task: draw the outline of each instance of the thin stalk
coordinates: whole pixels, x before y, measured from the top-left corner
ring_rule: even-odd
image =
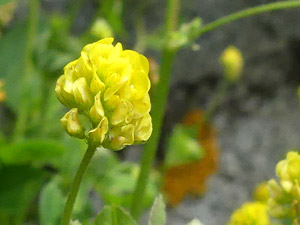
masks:
[[[213,95],[212,99],[210,102],[204,115],[205,119],[206,122],[210,122],[217,108],[223,100],[228,90],[228,89],[232,83],[231,81],[230,81],[224,76],[220,84],[219,84],[215,95]]]
[[[78,14],[82,5],[83,5],[84,1],[85,0],[74,0],[76,1],[72,0],[74,1],[69,1],[70,7],[70,11],[68,17],[67,31],[70,33],[72,28],[73,23],[74,24],[76,17]]]
[[[170,86],[170,79],[173,60],[177,51],[171,50],[166,47],[163,51],[162,54],[160,70],[160,79],[157,85],[156,90],[152,99],[152,115],[153,131],[151,137],[145,145],[144,152],[140,163],[141,167],[140,173],[138,178],[133,197],[131,207],[131,213],[134,218],[138,219],[143,209],[142,205],[143,203],[145,191],[148,183],[150,171],[154,161],[160,135],[161,129],[165,108]],[[180,0],[168,0],[167,10],[166,17],[166,37],[169,37],[170,33],[176,29],[177,25],[177,20]]]
[[[22,80],[22,89],[20,99],[20,104],[18,110],[18,116],[14,133],[14,138],[16,139],[21,137],[25,134],[28,112],[28,98],[27,100],[28,85],[27,85],[31,77],[31,72],[30,72],[32,65],[32,57],[34,46],[34,41],[37,31],[39,16],[39,0],[30,0],[29,5],[29,17],[27,33],[24,59],[23,68],[24,74]]]
[[[73,210],[74,205],[78,192],[83,176],[93,156],[96,150],[96,146],[89,144],[87,149],[84,155],[76,174],[69,193],[67,201],[65,206],[61,223],[61,225],[69,225],[71,219],[71,215]]]
[[[146,47],[146,42],[147,42],[146,38],[146,34],[145,23],[143,18],[141,12],[139,12],[137,13],[136,30],[136,43],[134,49],[138,52],[142,54],[145,51]]]
[[[274,3],[266,4],[243,10],[240,11],[221,18],[214,21],[205,25],[200,29],[198,34],[199,36],[205,33],[213,30],[219,27],[224,25],[235,21],[240,19],[264,13],[269,11],[273,11],[291,8],[300,7],[300,1],[298,0],[293,0],[291,1],[283,1]]]

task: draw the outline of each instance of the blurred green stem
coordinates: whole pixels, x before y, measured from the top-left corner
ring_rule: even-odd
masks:
[[[96,150],[96,146],[89,144],[87,149],[84,155],[79,167],[77,171],[70,190],[64,210],[61,225],[69,225],[70,222],[73,209],[80,185],[84,174]]]
[[[135,190],[132,201],[131,208],[131,213],[134,218],[138,219],[143,209],[142,204],[143,206],[144,195],[148,182],[149,176],[154,160],[157,148],[160,135],[161,127],[165,110],[165,107],[169,91],[170,83],[170,78],[173,60],[177,51],[169,49],[165,47],[162,52],[161,64],[160,69],[160,79],[157,85],[156,90],[152,99],[152,111],[153,131],[151,137],[145,145],[144,153],[143,153],[141,161],[141,168],[138,180],[136,184]],[[170,33],[176,29],[178,17],[180,1],[178,0],[168,0],[166,18],[166,37],[169,37]]]
[[[212,97],[211,101],[210,101],[208,106],[205,112],[205,120],[206,122],[210,122],[217,108],[221,103],[226,95],[229,88],[232,83],[231,81],[230,81],[224,76],[219,85],[216,92]]]
[[[300,1],[298,0],[294,0],[290,1],[284,1],[273,3],[261,5],[251,8],[243,10],[240,11],[221,18],[214,21],[205,25],[200,29],[198,34],[199,36],[205,33],[213,30],[219,27],[224,25],[235,21],[240,19],[252,16],[266,12],[270,11],[274,11],[284,9],[291,8],[300,7]]]
[[[84,2],[84,0],[71,0],[73,1],[69,1],[70,7],[70,11],[68,17],[67,31],[70,33],[72,29],[72,25],[74,24],[76,17],[78,14],[82,5]]]
[[[14,133],[14,138],[17,139],[23,137],[26,129],[27,118],[28,114],[28,103],[27,94],[29,87],[28,83],[31,77],[32,60],[32,56],[34,47],[34,41],[37,31],[39,16],[39,0],[30,0],[29,5],[29,15],[27,32],[27,36],[24,59],[23,68],[22,88],[20,99],[20,104],[18,110],[16,125]]]

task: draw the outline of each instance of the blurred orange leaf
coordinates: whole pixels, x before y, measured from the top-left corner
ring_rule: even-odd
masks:
[[[164,175],[164,183],[163,190],[165,194],[168,201],[168,206],[174,206],[181,202],[187,194],[199,195],[203,194],[206,190],[206,183],[209,177],[216,171],[218,162],[219,154],[219,148],[215,130],[204,120],[204,115],[203,111],[199,110],[194,110],[188,113],[187,113],[183,120],[183,124],[188,125],[199,125],[198,136],[198,140],[205,152],[205,156],[199,160],[199,161],[172,167],[167,169],[166,173]]]

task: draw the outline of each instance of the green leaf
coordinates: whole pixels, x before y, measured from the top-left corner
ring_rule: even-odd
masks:
[[[39,206],[39,210],[40,224],[43,225],[54,225],[59,224],[59,219],[61,216],[63,209],[65,201],[61,190],[59,187],[58,183],[54,180],[49,183],[42,189],[40,197]]]
[[[162,195],[158,195],[160,196],[157,196],[151,209],[149,221],[148,225],[165,225],[166,223],[166,206]]]
[[[197,17],[191,21],[187,23],[182,24],[179,29],[179,30],[172,33],[168,42],[168,47],[171,49],[177,49],[188,46],[192,46],[193,45],[195,40],[198,38],[199,34],[199,30],[201,26],[202,22],[201,18]]]
[[[140,169],[137,164],[127,162],[123,162],[115,166],[109,171],[107,171],[106,175],[102,180],[100,179],[96,189],[101,193],[101,195],[104,199],[106,204],[110,204],[121,205],[126,208],[130,206],[131,202],[134,191],[135,185]],[[151,170],[149,182],[147,186],[143,204],[143,207],[146,208],[150,207],[158,191],[158,174],[154,173],[156,172]]]
[[[180,165],[186,164],[191,162],[200,160],[204,156],[205,152],[196,138],[197,134],[197,128],[192,126],[186,126],[178,124],[174,127],[170,137],[168,141],[167,148],[167,153],[165,161],[167,168]]]
[[[4,79],[5,83],[4,88],[7,94],[7,101],[13,108],[17,109],[19,101],[20,95],[21,85],[21,81],[24,73],[23,68],[25,54],[26,38],[26,31],[27,27],[24,22],[17,25],[12,29],[11,29],[1,38],[0,43],[0,78]]]
[[[38,139],[30,139],[28,140],[23,140],[19,142],[3,145],[0,146],[0,161],[5,164],[26,164],[34,162],[35,163],[47,163],[54,159],[59,158],[62,154],[64,150],[64,146],[59,142],[53,140],[45,139],[46,140]]]
[[[105,206],[102,211],[98,214],[96,218],[95,225],[137,225],[137,224],[128,212],[120,206]]]
[[[17,225],[22,224],[25,217],[28,211],[30,205],[36,197],[43,183],[47,177],[47,174],[38,169],[27,166],[3,166],[0,170],[0,179],[1,183],[0,188],[0,215],[8,217],[7,216],[11,218],[13,222],[11,224]]]

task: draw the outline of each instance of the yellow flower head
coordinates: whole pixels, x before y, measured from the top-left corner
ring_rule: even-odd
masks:
[[[79,58],[65,66],[63,75],[59,77],[55,90],[60,101],[66,106],[71,109],[64,117],[61,121],[64,129],[72,136],[80,138],[85,138],[90,142],[114,150],[119,150],[128,145],[141,143],[147,140],[150,136],[152,132],[152,124],[149,112],[151,107],[149,95],[150,81],[148,77],[149,65],[147,58],[131,50],[123,50],[121,43],[112,44],[114,38],[106,38],[97,42],[86,45],[83,49]],[[90,124],[88,127],[81,121],[80,117],[87,118]]]
[[[273,217],[280,218],[284,217],[297,218],[300,216],[299,210],[300,206],[299,204],[300,198],[300,156],[298,152],[291,151],[287,154],[286,159],[279,162],[276,167],[276,174],[279,179],[279,183],[273,179],[268,182],[268,186],[270,195],[270,199],[268,201],[268,211]]]
[[[226,78],[230,80],[230,81],[234,81],[238,80],[242,71],[244,62],[243,57],[241,51],[237,48],[233,46],[228,46],[222,54],[220,58],[220,61],[222,64],[223,65]]]
[[[229,222],[228,225],[269,225],[270,221],[267,212],[267,206],[264,204],[260,202],[248,202],[243,205],[233,213]]]

